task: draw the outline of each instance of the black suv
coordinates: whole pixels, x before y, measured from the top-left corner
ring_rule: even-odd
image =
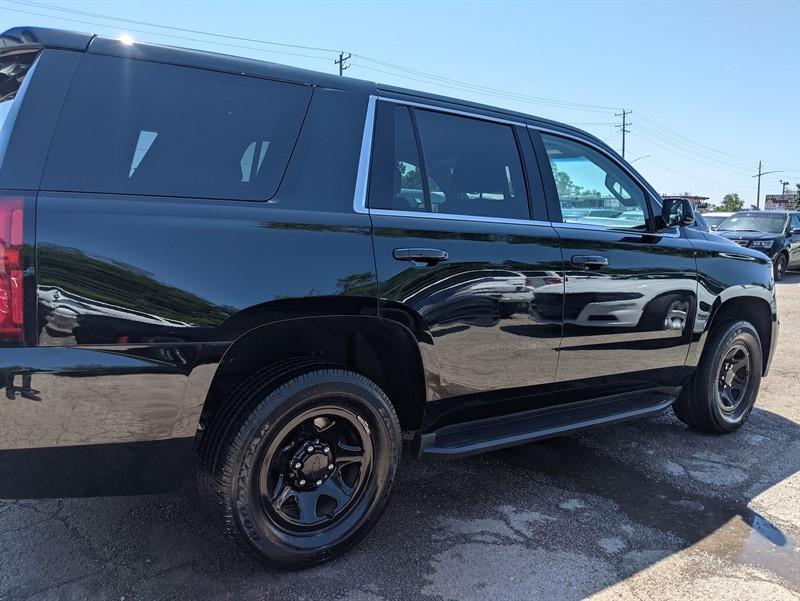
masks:
[[[737,213],[729,217],[718,226],[717,233],[735,242],[741,246],[756,249],[768,255],[773,260],[774,280],[782,280],[788,268],[800,268],[800,212],[766,211],[746,211]]]
[[[690,204],[664,201],[634,169],[599,139],[560,123],[449,98],[245,59],[45,29],[17,28],[0,35],[0,373],[6,397],[0,403],[0,497],[132,494],[168,490],[194,465],[208,507],[233,539],[278,565],[299,566],[325,561],[355,543],[373,526],[388,502],[402,449],[424,459],[461,457],[673,408],[680,419],[696,429],[719,433],[735,431],[748,418],[773,354],[778,328],[771,263],[764,254],[694,228]]]

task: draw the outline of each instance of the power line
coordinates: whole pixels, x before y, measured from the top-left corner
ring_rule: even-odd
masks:
[[[471,90],[515,100],[568,109],[602,112],[617,110],[616,107],[571,102],[516,93],[433,74],[391,63],[364,55],[349,53],[352,58],[356,58],[391,69],[422,77],[425,83],[429,80],[445,82],[452,86],[462,86]],[[81,10],[65,8],[31,0],[3,0],[4,2],[65,13],[156,28],[230,40],[241,41],[337,54],[341,51],[329,48],[274,42],[241,36],[226,35],[194,29],[164,25],[145,21],[117,17]],[[87,22],[53,15],[27,12],[35,15],[82,23]],[[154,35],[163,35],[152,32],[138,30],[138,32]],[[105,24],[86,23],[94,26],[109,27]],[[19,9],[7,8],[5,9],[26,13]],[[207,42],[207,40],[190,39],[193,41]]]
[[[735,174],[741,177],[749,175],[749,170],[737,169],[733,169],[721,166],[717,163],[702,157],[694,156],[674,149],[668,146],[661,144],[647,135],[638,131],[630,135],[677,156],[690,160],[690,161],[708,165],[722,171]]]
[[[333,63],[339,66],[339,74],[353,65],[363,69],[453,90],[472,92],[491,97],[569,110],[600,112],[604,113],[619,110],[615,107],[573,102],[528,95],[438,75],[362,55],[322,47],[276,42],[254,38],[216,33],[183,27],[165,25],[58,6],[32,0],[0,0],[8,3],[74,15],[192,34],[223,40],[241,41],[275,47],[282,47],[336,55],[340,58]],[[646,141],[685,158],[713,163],[718,169],[727,170],[717,165],[724,165],[741,173],[748,169],[749,160],[745,157],[721,151],[696,141],[642,114],[636,113],[646,125],[639,124],[637,130],[643,130]],[[172,34],[159,33],[140,29],[127,28],[131,31],[164,38],[190,41],[275,54],[325,61],[330,59],[323,56],[283,51]],[[112,30],[112,25],[72,18],[23,10],[16,8],[0,7],[0,9],[89,25]],[[626,135],[629,131],[627,117],[632,111],[623,108],[621,113],[614,114],[623,118],[623,125],[616,124],[623,137],[623,157],[626,151]],[[661,145],[653,141],[650,136],[666,144],[681,149],[678,151]],[[575,125],[605,125],[605,122],[588,122]],[[362,64],[364,62],[382,67],[389,71]],[[352,57],[363,62],[348,62]]]
[[[743,173],[749,173],[751,169],[751,165],[743,162],[739,163],[720,158],[719,156],[698,149],[686,144],[677,142],[670,138],[664,136],[657,131],[650,128],[640,123],[637,129],[637,134],[643,134],[649,139],[657,140],[668,146],[665,148],[682,156],[691,157],[698,157],[717,165],[722,165],[726,167],[730,170]]]
[[[696,146],[712,153],[726,157],[732,161],[740,162],[749,166],[758,159],[751,156],[739,155],[719,150],[702,143],[698,142],[679,132],[666,126],[651,118],[637,111],[637,116],[644,121],[649,123],[651,126],[660,130],[665,134],[683,144],[689,144]],[[783,168],[788,168],[787,166],[768,161],[771,164]]]
[[[685,177],[713,184],[731,187],[740,188],[755,189],[751,186],[744,186],[731,184],[731,182],[722,182],[699,177],[688,174],[671,168],[661,164],[646,157],[642,157],[642,160],[658,167]]]
[[[166,25],[107,15],[57,6],[45,3],[28,0],[3,0],[6,2],[66,13],[122,22],[168,30],[202,35],[232,40],[241,41],[306,50],[311,50],[334,53],[339,51],[327,48],[269,41],[260,39],[209,32],[187,28]]]
[[[287,56],[294,56],[324,61],[328,62],[328,58],[306,54],[274,50],[243,45],[219,42],[197,38],[170,34],[163,34],[135,28],[126,28],[129,32],[140,33],[167,39],[197,42],[232,48],[245,49],[263,53],[277,54]],[[113,30],[113,26],[105,24],[59,16],[0,6],[0,10],[3,10],[25,14],[49,18],[96,27],[108,30]]]

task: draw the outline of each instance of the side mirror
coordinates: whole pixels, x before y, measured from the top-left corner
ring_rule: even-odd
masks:
[[[789,232],[790,235],[800,235],[800,228],[791,228]]]
[[[694,210],[690,202],[686,199],[664,199],[662,207],[661,220],[666,227],[679,226],[690,226],[695,223]]]

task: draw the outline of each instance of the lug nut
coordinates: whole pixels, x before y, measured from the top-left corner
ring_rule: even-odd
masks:
[[[331,449],[327,446],[325,446],[323,450],[324,453],[328,453],[330,450]]]
[[[302,486],[304,486],[306,484],[306,480],[302,479],[299,481],[299,485]]]
[[[330,464],[329,463],[328,468],[329,471],[334,469],[334,464]]]
[[[307,452],[312,453],[314,451],[314,447],[310,445],[306,448]]]
[[[296,470],[297,469],[301,469],[303,465],[301,462],[296,462],[294,466]]]
[[[318,486],[322,484],[322,480],[321,479],[316,481],[316,485]]]

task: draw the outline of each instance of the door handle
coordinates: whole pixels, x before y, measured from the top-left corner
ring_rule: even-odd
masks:
[[[585,270],[596,270],[608,266],[608,258],[601,256],[590,256],[576,255],[571,257],[571,262],[573,265],[581,267]]]
[[[393,256],[396,260],[403,261],[409,261],[415,264],[423,264],[430,266],[448,260],[448,254],[445,250],[425,248],[399,248],[393,250]]]

